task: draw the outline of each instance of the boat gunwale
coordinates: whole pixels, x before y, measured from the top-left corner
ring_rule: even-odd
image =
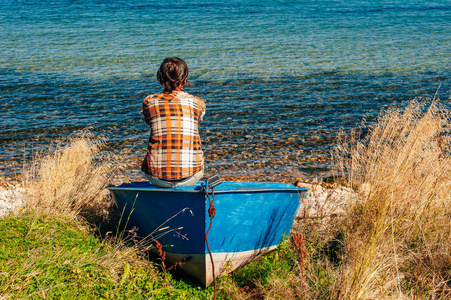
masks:
[[[138,187],[128,187],[112,186],[108,186],[107,189],[112,190],[136,191],[155,192],[166,192],[189,193],[204,193],[204,191],[200,189],[196,190],[183,190],[175,188],[160,188]],[[309,188],[297,188],[287,189],[275,188],[257,189],[253,188],[251,189],[227,190],[215,190],[214,192],[215,194],[234,193],[244,193],[277,192],[299,192],[297,193],[303,192],[307,192]]]

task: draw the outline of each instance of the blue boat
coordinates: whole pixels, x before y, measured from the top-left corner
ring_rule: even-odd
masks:
[[[214,188],[214,200],[215,214],[206,240],[206,233],[210,225],[209,202],[213,200],[211,191],[205,183],[199,182],[193,187],[160,188],[147,182],[136,182],[108,187],[118,207],[123,213],[123,221],[127,220],[129,228],[136,227],[138,236],[159,241],[163,246],[168,261],[172,263],[183,261],[181,270],[199,281],[205,287],[211,284],[214,278],[234,270],[261,255],[275,249],[281,241],[289,232],[302,199],[307,189],[283,183],[257,182],[223,182]],[[213,259],[214,268],[210,260]]]

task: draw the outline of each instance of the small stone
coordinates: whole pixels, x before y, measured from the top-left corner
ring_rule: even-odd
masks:
[[[20,187],[19,183],[16,181],[14,182],[8,182],[7,184],[0,187],[0,217],[6,216],[17,210],[20,210],[20,208],[25,207],[25,201],[24,199],[25,189]]]
[[[323,189],[321,185],[317,184],[313,184],[311,189],[313,193],[314,192],[317,193],[322,193],[323,191]]]

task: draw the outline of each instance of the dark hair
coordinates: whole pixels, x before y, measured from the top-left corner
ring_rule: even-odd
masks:
[[[159,69],[157,73],[157,78],[160,84],[163,85],[165,90],[173,90],[177,87],[183,82],[185,82],[188,77],[188,73],[189,73],[187,64],[181,59],[177,57],[168,57],[170,58],[165,58]]]

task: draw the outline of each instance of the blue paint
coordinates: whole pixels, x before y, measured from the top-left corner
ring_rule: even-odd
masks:
[[[142,238],[150,236],[153,239],[164,231],[160,231],[154,232],[160,227],[168,227],[172,229],[183,227],[183,228],[169,233],[157,239],[165,247],[165,251],[174,253],[193,254],[203,253],[205,218],[204,209],[205,203],[203,194],[197,193],[177,193],[149,188],[145,190],[123,189],[119,188],[111,188],[116,202],[120,210],[123,211],[123,220],[124,224],[129,219],[127,228],[133,228],[134,226],[138,228],[138,236]],[[186,236],[187,240],[180,236]],[[187,207],[187,210],[180,212]]]
[[[297,191],[270,191],[268,192],[232,193],[216,194],[214,204],[216,208],[216,215],[213,220],[211,235],[209,239],[210,248],[214,253],[227,252],[238,252],[259,249],[266,247],[277,245],[285,234],[289,233],[297,208],[299,204]],[[210,221],[207,212],[206,222]]]
[[[213,253],[223,253],[238,252],[254,250],[276,245],[280,242],[284,234],[288,234],[294,219],[295,214],[300,203],[300,193],[306,191],[284,183],[238,182],[224,182],[215,188],[215,200],[216,214],[213,220],[213,225],[208,237],[210,248]],[[156,236],[159,232],[154,232],[158,227],[176,214],[178,215],[162,226],[172,228],[184,227],[158,238],[159,242],[166,246],[165,251],[177,254],[206,254],[205,232],[209,224],[207,195],[201,190],[201,182],[191,187],[179,187],[172,189],[165,189],[156,187],[147,182],[121,184],[117,187],[109,187],[120,210],[124,210],[124,220],[130,215],[128,228],[135,226],[139,228],[138,232],[139,236],[144,237],[148,235]],[[132,206],[134,209],[130,216]],[[179,214],[185,208],[189,208]]]

